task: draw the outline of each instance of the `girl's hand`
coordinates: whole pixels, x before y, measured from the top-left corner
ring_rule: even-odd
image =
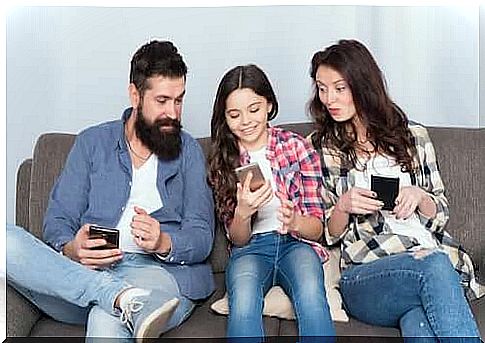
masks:
[[[250,183],[253,176],[251,171],[249,172],[243,184],[239,183],[237,185],[237,208],[239,215],[244,218],[248,218],[250,217],[261,208],[271,201],[273,194],[273,190],[270,181],[266,180],[264,185],[255,191],[251,193],[250,187]]]
[[[282,194],[279,192],[275,193],[281,202],[281,206],[278,208],[277,215],[277,219],[283,224],[278,231],[281,234],[286,234],[289,232],[298,232],[299,230],[297,226],[297,215],[294,208],[294,204],[290,201]]]

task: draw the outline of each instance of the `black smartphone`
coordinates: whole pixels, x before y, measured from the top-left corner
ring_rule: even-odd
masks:
[[[244,166],[239,167],[235,169],[236,174],[241,184],[243,184],[247,176],[250,171],[252,172],[252,179],[250,183],[250,189],[252,192],[258,189],[264,185],[265,179],[260,168],[258,163],[254,162]]]
[[[391,210],[396,206],[395,201],[399,193],[399,178],[371,175],[371,190],[377,194],[377,199],[384,202],[383,210]]]
[[[119,229],[110,228],[96,225],[91,225],[89,228],[89,235],[90,239],[105,239],[107,243],[106,245],[91,248],[95,250],[108,249],[112,249],[119,248]]]

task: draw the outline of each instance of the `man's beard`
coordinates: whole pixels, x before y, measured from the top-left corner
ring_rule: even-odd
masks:
[[[135,133],[142,143],[162,160],[168,161],[176,159],[180,154],[182,142],[181,137],[181,130],[182,126],[179,121],[167,117],[155,120],[151,125],[147,122],[143,115],[141,106],[139,106],[136,113],[137,117],[135,123]]]

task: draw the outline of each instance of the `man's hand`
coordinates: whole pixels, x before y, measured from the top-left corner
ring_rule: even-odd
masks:
[[[159,222],[153,218],[142,208],[135,206],[134,208],[136,215],[134,216],[130,225],[132,229],[131,232],[134,237],[134,240],[137,246],[150,253],[156,253],[165,254],[169,252],[171,248],[171,237],[166,233],[161,231]]]
[[[92,248],[107,244],[106,240],[102,239],[89,239],[89,226],[92,224],[84,224],[78,231],[74,239],[66,244],[63,249],[63,254],[73,260],[91,269],[96,269],[108,266],[122,259],[123,255],[119,249],[114,249],[92,250]]]

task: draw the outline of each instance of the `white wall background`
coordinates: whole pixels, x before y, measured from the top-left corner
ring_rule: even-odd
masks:
[[[408,114],[410,118],[428,125],[479,127],[479,6],[404,7],[360,6],[259,6],[253,7],[168,8],[50,7],[27,7],[10,9],[6,16],[7,112],[6,216],[9,223],[14,221],[16,171],[23,159],[31,156],[34,143],[40,134],[53,131],[76,132],[92,124],[117,118],[128,104],[127,93],[129,62],[134,51],[152,38],[171,39],[184,56],[189,68],[183,124],[195,137],[208,136],[212,101],[218,81],[226,70],[238,64],[256,63],[266,71],[275,88],[281,107],[277,123],[308,121],[303,108],[310,94],[309,62],[314,52],[343,38],[359,39],[370,48],[386,76],[392,97]]]

